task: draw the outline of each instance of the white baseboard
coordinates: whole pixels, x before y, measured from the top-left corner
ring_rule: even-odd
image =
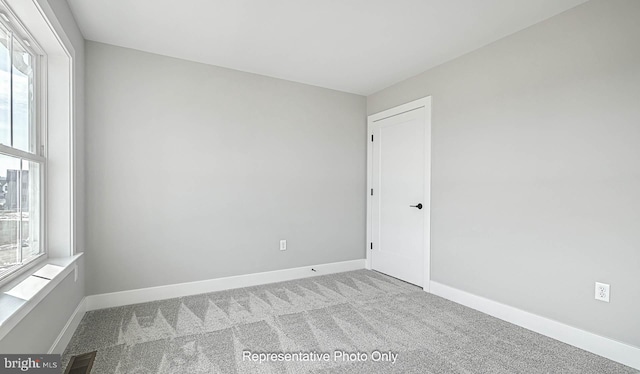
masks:
[[[243,275],[184,283],[124,291],[86,296],[88,311],[173,298],[218,291],[259,285],[341,272],[365,269],[365,259],[347,261],[295,268]]]
[[[52,345],[48,352],[50,354],[62,354],[67,346],[77,328],[86,312],[86,296],[80,302],[75,310],[72,314],[64,327]]]
[[[482,297],[436,282],[430,281],[430,293],[466,306],[503,320],[552,338],[636,369],[640,369],[640,348],[626,344],[543,317]]]

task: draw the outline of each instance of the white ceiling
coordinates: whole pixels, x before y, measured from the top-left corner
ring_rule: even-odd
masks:
[[[86,39],[239,70],[358,94],[367,95],[520,30],[582,3],[587,0],[243,0],[68,0],[73,12]]]

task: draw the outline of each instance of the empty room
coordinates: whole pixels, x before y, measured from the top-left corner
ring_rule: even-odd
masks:
[[[283,0],[0,0],[0,373],[116,374],[295,373],[640,373],[640,0],[355,0],[333,1]]]

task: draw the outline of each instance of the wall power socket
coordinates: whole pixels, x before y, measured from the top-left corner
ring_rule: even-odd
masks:
[[[609,302],[610,298],[610,286],[611,285],[597,282],[595,284],[595,299],[600,301]]]

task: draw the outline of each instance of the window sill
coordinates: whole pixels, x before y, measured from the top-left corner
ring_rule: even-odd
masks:
[[[71,273],[77,270],[76,262],[83,254],[81,253],[70,257],[58,258],[50,258],[46,259],[36,266],[17,277],[7,284],[0,288],[0,339],[2,339],[61,282]]]

